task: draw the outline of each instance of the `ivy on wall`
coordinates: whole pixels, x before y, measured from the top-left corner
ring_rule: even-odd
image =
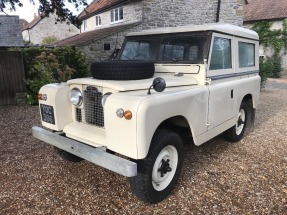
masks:
[[[260,59],[260,74],[264,83],[267,78],[278,78],[281,70],[282,70],[281,65],[281,58],[282,56],[280,54],[282,49],[284,49],[286,54],[287,48],[287,20],[283,20],[283,28],[281,29],[271,29],[272,23],[267,21],[256,22],[253,26],[252,29],[256,31],[258,33],[259,37],[259,43],[263,45],[265,47],[269,47],[273,49],[274,50],[274,54],[270,57],[268,57],[264,59]]]

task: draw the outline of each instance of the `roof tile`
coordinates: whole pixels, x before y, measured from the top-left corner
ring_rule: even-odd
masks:
[[[287,18],[287,0],[249,0],[249,4],[246,5],[245,10],[245,14],[244,21],[252,21],[265,20],[280,19]]]
[[[94,0],[90,5],[79,14],[78,18],[81,19],[81,20],[86,18],[87,17],[92,16],[92,15],[108,9],[119,4],[126,3],[124,2],[133,1],[131,0]]]
[[[55,43],[53,44],[60,46],[75,46],[84,44],[89,43],[89,42],[98,40],[121,31],[125,30],[140,24],[140,22],[133,22],[135,23],[117,25],[112,27],[98,29],[91,31],[86,32],[78,34],[68,38],[62,40]]]

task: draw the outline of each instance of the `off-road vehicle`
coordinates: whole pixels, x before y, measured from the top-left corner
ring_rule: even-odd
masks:
[[[44,85],[39,92],[39,105],[43,127],[49,130],[38,127],[32,129],[34,137],[54,146],[61,157],[70,161],[80,161],[84,159],[129,178],[132,192],[145,202],[156,203],[166,198],[175,186],[179,177],[184,155],[184,141],[189,141],[198,146],[222,133],[229,142],[237,142],[242,138],[247,124],[252,124],[259,99],[260,83],[258,55],[258,36],[254,31],[227,24],[210,24],[198,26],[189,26],[158,29],[128,34],[117,59],[112,61],[103,61],[91,63],[91,73],[92,77],[70,80],[66,83]]]

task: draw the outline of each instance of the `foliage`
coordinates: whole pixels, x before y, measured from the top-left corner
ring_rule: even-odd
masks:
[[[88,5],[86,1],[87,0],[69,0],[65,1],[59,0],[39,0],[39,6],[38,10],[39,14],[43,17],[49,17],[50,14],[56,14],[57,17],[56,22],[64,22],[70,23],[74,25],[79,28],[81,26],[82,22],[82,21],[77,18],[77,16],[73,15],[71,11],[65,7],[68,5],[65,3],[70,3],[77,9],[81,6],[86,6]],[[8,10],[12,11],[16,11],[15,5],[16,6],[22,7],[23,5],[22,0],[0,0],[0,11],[2,11],[7,8]],[[30,0],[30,4],[34,4],[34,0]]]
[[[54,36],[47,36],[49,37],[44,37],[42,41],[42,44],[47,45],[47,44],[51,44],[56,42],[59,40]]]
[[[283,29],[271,29],[272,23],[270,22],[265,21],[257,22],[253,25],[252,29],[256,31],[258,33],[260,40],[259,42],[265,47],[270,47],[274,49],[274,55],[265,59],[260,59],[260,74],[262,79],[262,83],[263,85],[268,77],[273,78],[278,78],[281,70],[281,58],[280,53],[282,49],[285,49],[285,53],[286,53],[287,47],[287,20],[283,20]]]
[[[20,49],[21,53],[22,52],[24,63],[24,67],[27,87],[28,101],[29,104],[37,104],[37,96],[38,92],[42,86],[49,83],[64,82],[70,79],[76,78],[85,77],[88,71],[88,69],[85,56],[78,49],[74,49],[70,47],[59,47],[52,49],[41,47],[33,47],[29,48]],[[19,50],[19,49],[11,49],[14,50]]]

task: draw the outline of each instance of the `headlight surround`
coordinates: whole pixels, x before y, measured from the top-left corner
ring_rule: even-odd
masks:
[[[101,101],[102,105],[103,108],[107,99],[112,93],[110,92],[108,92],[104,94]]]
[[[71,103],[75,106],[80,106],[82,103],[82,95],[81,91],[77,88],[73,88],[70,92],[69,95],[69,99]]]

